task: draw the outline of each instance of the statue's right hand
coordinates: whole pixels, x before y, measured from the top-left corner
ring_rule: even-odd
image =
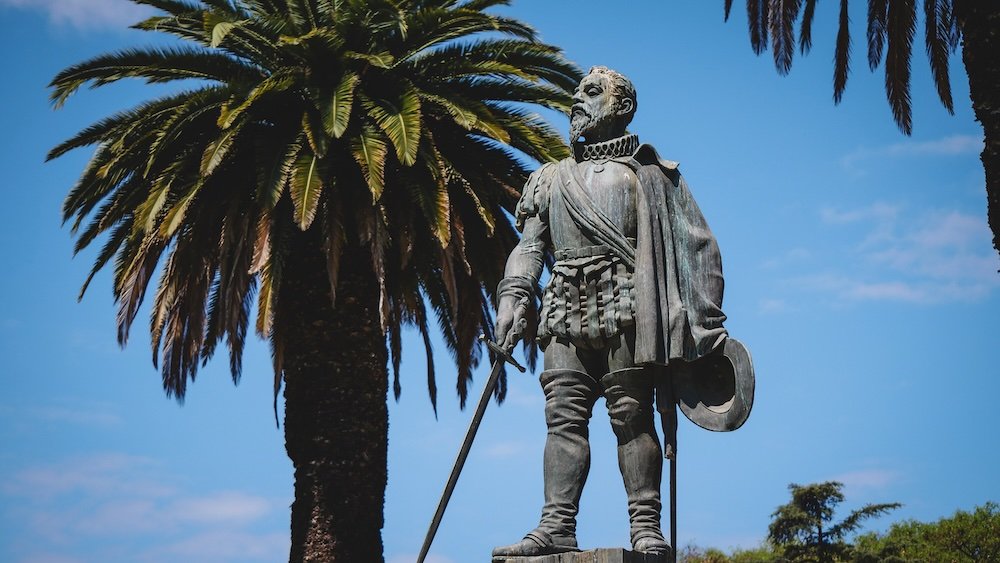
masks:
[[[521,306],[516,298],[512,296],[505,296],[499,301],[494,334],[497,344],[502,348],[510,351],[522,336],[523,330],[517,330],[518,327],[522,327],[524,324],[525,307]]]

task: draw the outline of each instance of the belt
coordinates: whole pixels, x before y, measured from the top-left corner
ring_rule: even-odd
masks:
[[[596,256],[601,256],[611,254],[611,249],[606,245],[595,245],[569,249],[562,249],[555,251],[554,256],[557,261]],[[634,247],[636,243],[636,239],[632,238],[628,238],[629,243]]]

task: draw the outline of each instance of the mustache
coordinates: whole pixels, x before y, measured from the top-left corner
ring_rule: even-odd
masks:
[[[582,104],[574,104],[571,108],[571,115],[574,116],[580,114],[585,116],[590,117],[591,115]]]

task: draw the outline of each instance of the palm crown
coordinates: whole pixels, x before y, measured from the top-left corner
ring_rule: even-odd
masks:
[[[532,29],[519,22],[483,11],[505,0],[204,0],[197,5],[178,0],[133,0],[166,12],[135,25],[139,29],[169,33],[184,40],[175,46],[130,49],[94,58],[63,70],[52,82],[52,101],[58,106],[83,85],[102,86],[128,77],[158,82],[182,81],[189,89],[153,99],[94,124],[52,150],[49,159],[81,146],[96,145],[98,149],[64,203],[63,213],[77,234],[77,252],[108,232],[90,277],[114,259],[114,292],[118,307],[118,339],[124,345],[157,266],[163,262],[150,317],[154,364],[160,363],[166,393],[182,399],[188,382],[224,339],[229,348],[234,381],[240,377],[243,344],[255,300],[257,332],[272,341],[278,387],[284,343],[280,322],[276,324],[283,264],[296,230],[308,231],[325,254],[333,300],[345,247],[361,247],[380,285],[379,316],[392,353],[397,397],[401,327],[416,325],[428,349],[428,382],[433,403],[436,397],[427,305],[436,313],[437,323],[459,366],[458,391],[464,402],[470,371],[478,359],[474,336],[492,326],[488,300],[502,273],[502,260],[517,238],[502,211],[512,207],[527,171],[514,149],[543,162],[569,154],[558,134],[522,104],[530,103],[565,112],[580,72],[554,47],[538,42]]]

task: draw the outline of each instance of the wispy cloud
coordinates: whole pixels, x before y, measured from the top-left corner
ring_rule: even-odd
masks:
[[[975,302],[986,298],[1000,287],[1000,262],[990,244],[991,234],[983,218],[953,210],[929,210],[918,213],[908,212],[901,206],[881,203],[853,209],[824,208],[820,212],[821,221],[835,228],[848,225],[862,230],[864,234],[846,259],[849,266],[842,271],[822,271],[802,275],[786,280],[792,287],[832,294],[841,302],[876,301],[889,301],[928,304],[959,302]]]
[[[114,426],[123,422],[120,416],[108,410],[96,408],[65,406],[45,406],[28,409],[28,415],[41,420],[77,425],[94,426]]]
[[[221,492],[202,497],[181,499],[172,504],[167,510],[168,517],[177,521],[204,524],[239,523],[254,521],[266,515],[272,507],[265,499],[239,492]]]
[[[139,21],[153,13],[149,7],[135,4],[127,0],[0,0],[0,7],[24,9],[43,12],[54,26],[68,26],[82,30],[107,29],[122,29]]]
[[[882,202],[877,202],[870,205],[858,208],[846,209],[831,207],[825,207],[820,210],[820,217],[823,222],[830,224],[837,224],[854,223],[866,220],[871,220],[879,222],[883,222],[895,220],[902,208],[898,205],[893,205]]]
[[[270,561],[279,560],[282,556],[287,557],[290,541],[288,536],[285,532],[277,533],[258,534],[221,530],[213,530],[195,534],[191,537],[169,544],[160,551],[165,555],[174,557],[165,560],[204,561],[245,561],[249,560]]]
[[[843,483],[845,487],[845,494],[848,498],[855,497],[867,497],[874,493],[882,493],[900,480],[901,474],[896,470],[877,468],[858,470],[840,474],[831,479]]]
[[[940,157],[969,154],[976,154],[982,151],[984,144],[982,136],[972,135],[951,135],[939,139],[923,140],[912,140],[879,147],[860,147],[841,158],[841,165],[848,170],[855,170],[866,162],[875,159],[919,157],[924,156]]]
[[[287,556],[288,539],[283,526],[276,529],[266,527],[268,517],[285,510],[283,504],[242,491],[186,491],[162,464],[152,459],[120,453],[107,453],[66,459],[56,462],[23,468],[10,475],[0,475],[3,480],[0,496],[16,502],[6,502],[2,515],[8,528],[14,530],[23,542],[23,555],[30,560],[73,561],[65,558],[85,551],[92,560],[195,561],[272,561]],[[51,549],[38,550],[43,544]]]
[[[37,501],[45,501],[70,493],[98,496],[126,496],[148,498],[167,496],[173,493],[174,489],[148,477],[158,463],[148,458],[119,453],[108,453],[71,458],[59,462],[26,468],[5,479],[1,491],[8,495],[29,497]]]

